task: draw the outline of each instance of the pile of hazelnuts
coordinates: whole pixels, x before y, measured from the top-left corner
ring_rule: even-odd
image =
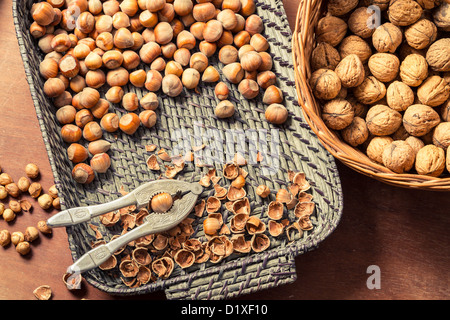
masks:
[[[170,97],[178,97],[185,89],[198,93],[197,88],[201,82],[215,85],[215,93],[218,103],[214,111],[217,118],[229,118],[235,114],[235,104],[228,99],[231,84],[236,84],[240,93],[245,99],[253,99],[261,94],[262,100],[267,106],[265,113],[266,120],[275,124],[285,123],[289,111],[282,105],[283,93],[276,85],[276,76],[272,69],[272,56],[267,52],[270,42],[261,34],[265,28],[262,19],[256,13],[255,0],[48,0],[33,4],[31,11],[33,21],[30,27],[30,33],[38,42],[38,46],[45,55],[40,64],[40,74],[45,80],[43,90],[57,108],[56,117],[61,126],[61,138],[69,145],[67,149],[68,157],[74,164],[72,175],[76,182],[84,184],[92,182],[96,173],[105,173],[112,163],[108,153],[111,144],[103,138],[103,133],[121,131],[132,136],[141,126],[151,128],[157,123],[156,109],[160,106],[157,94],[162,93]],[[216,54],[223,66],[210,65],[209,58]],[[125,88],[131,85],[145,90],[143,96]],[[115,112],[114,104],[119,107],[120,113]]]

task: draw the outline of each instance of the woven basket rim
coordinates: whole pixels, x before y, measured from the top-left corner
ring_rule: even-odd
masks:
[[[295,26],[292,43],[296,87],[300,103],[305,120],[316,134],[323,145],[335,158],[353,170],[387,184],[398,187],[417,189],[432,191],[450,191],[450,177],[434,177],[410,173],[397,174],[383,166],[372,161],[361,151],[349,145],[340,139],[332,130],[328,129],[319,114],[319,104],[316,100],[311,90],[308,79],[311,72],[309,62],[310,55],[315,42],[313,38],[314,34],[313,30],[321,12],[322,0],[300,0],[297,12]]]

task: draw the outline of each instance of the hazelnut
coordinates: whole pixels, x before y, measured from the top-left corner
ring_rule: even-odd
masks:
[[[207,56],[203,53],[201,52],[197,52],[193,54],[192,53],[190,60],[189,67],[195,69],[201,73],[202,72],[206,69],[209,63]]]
[[[381,164],[383,164],[382,159],[383,152],[385,148],[391,144],[394,140],[391,137],[387,136],[376,136],[371,139],[367,147],[366,151],[367,155],[371,160]]]
[[[105,173],[109,168],[111,164],[110,156],[106,153],[97,153],[91,158],[90,162],[90,166],[92,170],[98,173]]]
[[[388,14],[390,22],[398,26],[407,26],[412,24],[418,20],[421,16],[423,12],[422,8],[416,1],[410,0],[396,0],[391,2],[389,6]]]
[[[158,43],[154,42],[148,42],[141,47],[139,51],[139,56],[142,62],[149,64],[151,63],[161,54],[162,50]]]
[[[57,78],[50,78],[45,81],[43,89],[45,94],[49,97],[52,98],[56,97],[62,94],[65,90],[65,85],[63,81],[61,79]]]
[[[372,75],[380,81],[383,82],[389,82],[394,80],[397,76],[399,72],[400,62],[397,56],[393,54],[389,53],[376,53],[370,57],[368,62],[368,66]]]
[[[195,20],[201,22],[207,22],[207,21],[212,19],[215,17],[216,11],[215,7],[212,3],[208,2],[203,2],[205,3],[199,3],[194,5],[192,13]]]
[[[324,69],[320,69],[312,73],[309,82],[311,86],[313,92],[315,96],[319,99],[330,100],[335,98],[339,93],[341,89],[341,81],[337,74],[332,70]]]
[[[361,85],[357,86],[353,92],[355,97],[363,104],[372,104],[380,100],[385,97],[386,93],[386,87],[383,83],[372,76],[367,76],[361,84]]]
[[[171,97],[175,97],[181,94],[181,93],[183,89],[183,85],[179,77],[173,74],[167,74],[162,80],[162,91],[167,95]]]
[[[48,227],[48,226],[45,220],[42,220],[37,223],[37,227],[39,231],[45,234],[51,234],[52,232],[52,228]]]
[[[142,108],[146,110],[155,110],[157,109],[159,105],[159,101],[157,96],[154,92],[150,92],[146,94],[145,94],[139,101]]]
[[[440,117],[438,113],[430,107],[426,105],[414,104],[407,108],[403,116],[403,124],[408,133],[414,136],[418,137],[426,135],[428,133],[436,126],[440,123]]]
[[[417,90],[417,97],[421,103],[429,106],[434,107],[438,106],[442,104],[449,98],[450,94],[450,84],[445,80],[439,76],[430,76],[421,84]]]
[[[200,79],[200,75],[199,71],[193,68],[187,68],[183,71],[182,78],[182,82],[184,86],[188,89],[194,89],[198,86]]]
[[[444,172],[446,162],[445,151],[441,148],[431,144],[425,146],[418,151],[416,156],[415,163],[415,168],[418,174],[431,176],[436,177],[440,176]]]
[[[2,216],[3,216],[3,218],[6,222],[10,222],[14,220],[16,217],[16,215],[12,209],[8,208],[6,209],[5,209]]]
[[[383,150],[382,158],[384,166],[393,171],[400,174],[411,170],[414,164],[415,158],[415,154],[411,146],[406,142],[402,140],[398,140],[393,142]]]
[[[88,165],[84,163],[80,163],[76,165],[75,165],[73,169],[72,170],[72,176],[74,180],[78,183],[83,184],[87,184],[92,182],[95,177],[95,174],[92,168]]]
[[[22,210],[20,204],[17,200],[10,200],[9,203],[9,207],[15,214],[16,212],[16,214],[21,212]]]
[[[29,242],[33,242],[35,240],[39,237],[39,231],[36,227],[30,226],[28,227],[27,227],[25,231],[24,236],[25,241]]]
[[[222,100],[222,101],[218,103],[215,109],[215,115],[219,118],[228,118],[234,115],[235,109],[235,107],[233,103],[232,103],[228,100]]]
[[[419,86],[428,76],[428,65],[426,59],[422,56],[418,54],[410,54],[403,60],[400,66],[400,74],[399,72],[400,77],[404,83],[410,86],[415,87]]]
[[[254,51],[250,51],[244,54],[243,54],[240,60],[241,65],[244,70],[250,72],[258,70],[262,62],[262,59],[258,52]]]
[[[219,61],[223,63],[225,65],[235,62],[238,60],[238,51],[235,46],[229,45],[227,45],[222,47],[219,51],[218,55]]]
[[[268,122],[279,125],[285,123],[288,117],[288,110],[283,105],[274,103],[268,106],[265,112],[265,117]]]
[[[19,254],[24,255],[28,254],[31,250],[31,248],[29,242],[23,241],[19,243],[18,243],[16,247],[16,250]]]
[[[347,100],[341,99],[334,99],[324,104],[322,111],[322,118],[327,127],[336,130],[341,130],[348,126],[353,121],[354,115],[354,110],[351,104]]]
[[[11,234],[11,242],[16,246],[21,242],[23,242],[25,238],[23,233],[19,231],[16,231]]]
[[[399,112],[392,109],[387,106],[383,105],[375,105],[369,109],[366,117],[366,121],[367,127],[369,131],[372,135],[381,136],[390,135],[394,133],[401,126],[402,122],[402,116]]]
[[[405,111],[409,106],[413,104],[414,100],[414,92],[409,86],[402,82],[398,81],[393,81],[388,87],[386,93],[386,100],[389,107],[397,111]]]
[[[113,87],[117,86],[121,87],[127,85],[127,84],[129,80],[129,73],[125,68],[121,67],[118,68],[113,70],[108,70],[107,74],[106,75],[106,81],[109,86]]]
[[[48,194],[41,194],[38,198],[38,203],[43,209],[47,209],[51,208],[53,200],[53,198]]]
[[[238,91],[247,99],[252,99],[256,97],[259,93],[259,86],[257,82],[253,80],[248,79],[244,79],[239,83],[238,87]]]
[[[227,85],[223,82],[219,82],[215,87],[215,93],[216,97],[220,100],[224,100],[228,98],[229,93],[229,89]]]
[[[157,120],[157,116],[155,112],[151,110],[143,110],[139,115],[140,120],[143,125],[148,128],[151,128],[156,124]]]
[[[5,247],[11,243],[11,235],[9,231],[7,230],[4,230],[0,231],[0,246]]]
[[[342,59],[339,63],[334,70],[341,81],[342,86],[347,87],[345,88],[351,87],[355,87],[361,84],[364,80],[364,76],[365,74],[363,65],[359,57],[355,54],[351,54]]]
[[[255,14],[252,14],[246,18],[245,25],[244,29],[252,36],[255,34],[260,34],[262,33],[264,29],[264,25],[262,20],[261,17]]]
[[[34,183],[31,183],[28,189],[28,191],[31,197],[34,198],[38,198],[41,193],[42,189],[42,188],[41,184],[37,182],[32,182]]]
[[[110,149],[111,143],[105,140],[100,139],[89,143],[88,146],[88,151],[93,155],[100,153],[106,152]],[[117,126],[118,128],[118,124],[117,122]]]
[[[119,128],[119,117],[117,114],[113,113],[107,113],[102,117],[100,121],[100,125],[102,129],[108,132],[116,132]],[[95,140],[91,142],[91,143],[96,141]]]
[[[439,71],[443,72],[450,71],[450,38],[443,38],[434,42],[429,48],[426,54],[426,60],[431,68],[435,71]]]
[[[210,42],[215,42],[220,39],[223,33],[223,27],[221,22],[217,20],[213,19],[208,21],[207,21],[204,27],[203,32],[203,37],[205,41]]]
[[[83,131],[83,138],[88,141],[94,141],[99,139],[103,136],[103,132],[98,122],[94,121],[90,121],[84,126]]]
[[[244,75],[244,71],[240,63],[236,62],[235,62],[224,66],[222,70],[223,75],[232,83],[236,84],[240,82],[243,79]]]
[[[352,123],[342,130],[341,133],[343,140],[350,144],[351,146],[355,147],[365,142],[369,136],[369,132],[365,120],[360,117],[356,116],[352,119]]]
[[[264,185],[259,185],[256,190],[256,194],[263,198],[266,198],[270,193],[270,188],[268,186]]]
[[[263,97],[263,103],[267,104],[278,103],[282,103],[283,99],[283,93],[281,89],[274,85],[268,86],[265,90]]]
[[[54,22],[55,12],[51,4],[47,2],[41,2],[39,3],[38,3],[33,7],[32,16],[34,20],[37,23],[42,26],[47,26]]]
[[[88,151],[84,146],[78,143],[72,143],[67,149],[68,159],[74,163],[77,163],[85,161],[88,157],[89,156]]]
[[[130,113],[124,114],[119,120],[119,128],[125,133],[129,135],[131,135],[135,133],[139,127],[140,125],[140,120],[138,115],[132,112]]]
[[[113,87],[109,88],[105,95],[106,100],[112,103],[117,103],[121,102],[122,98],[124,94],[124,90],[119,86],[111,86]]]
[[[347,30],[347,23],[343,20],[337,17],[333,16],[328,16],[321,18],[318,22],[315,32],[316,32],[316,42],[328,42],[331,46],[335,47],[342,41],[346,34]]]
[[[329,44],[325,42],[321,42],[313,49],[311,57],[311,66],[314,71],[320,69],[329,69],[334,70],[336,66],[337,66],[341,59],[338,50]]]
[[[152,92],[154,92],[158,91],[161,87],[163,77],[162,76],[160,72],[155,70],[149,70],[147,73],[147,77],[145,82],[144,85],[146,89]]]
[[[378,52],[385,52],[394,53],[401,44],[403,35],[401,29],[395,25],[389,22],[387,22],[377,27],[372,36],[372,41],[373,45]]]

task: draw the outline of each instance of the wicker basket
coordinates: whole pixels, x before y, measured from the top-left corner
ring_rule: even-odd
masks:
[[[349,167],[363,174],[371,177],[388,184],[401,187],[427,190],[442,191],[450,191],[450,178],[448,174],[437,178],[433,177],[415,174],[399,174],[395,173],[383,166],[372,161],[360,150],[349,145],[340,138],[339,134],[328,128],[324,123],[321,116],[321,105],[315,98],[311,90],[308,79],[311,75],[310,60],[311,54],[316,44],[314,31],[319,19],[323,16],[326,9],[326,1],[316,0],[301,0],[299,4],[293,38],[293,56],[295,68],[295,77],[298,96],[301,97],[300,102],[305,119],[327,150],[336,158]]]
[[[111,169],[107,173],[98,175],[91,185],[77,185],[71,177],[72,165],[66,154],[66,145],[60,137],[60,126],[55,117],[55,108],[50,100],[43,93],[43,80],[39,74],[39,64],[43,56],[28,30],[31,20],[29,12],[34,0],[15,0],[13,4],[13,13],[19,45],[39,122],[63,208],[97,204],[113,200],[121,196],[120,189],[131,190],[146,181],[158,179],[160,173],[149,170],[145,161],[151,153],[146,150],[145,145],[153,144],[170,151],[180,142],[177,129],[184,128],[190,135],[202,130],[213,129],[224,137],[230,129],[238,129],[247,133],[265,130],[270,138],[272,131],[279,134],[280,142],[278,146],[267,145],[269,153],[279,152],[280,160],[279,169],[271,176],[264,165],[259,164],[245,167],[249,174],[247,181],[247,194],[254,214],[258,215],[267,223],[266,209],[269,202],[274,199],[274,194],[262,201],[255,193],[256,186],[266,184],[274,191],[286,185],[288,170],[304,171],[311,184],[316,208],[313,218],[314,229],[295,236],[290,242],[285,236],[272,240],[270,249],[260,253],[234,254],[217,264],[209,262],[198,264],[186,269],[176,268],[170,277],[135,288],[129,288],[121,281],[119,269],[107,271],[95,269],[83,274],[84,278],[95,287],[114,295],[137,295],[164,289],[168,299],[225,299],[296,281],[295,257],[314,248],[334,230],[339,222],[343,206],[340,182],[334,159],[323,147],[302,117],[296,96],[291,48],[291,33],[281,0],[258,0],[257,13],[262,17],[265,24],[265,34],[270,43],[270,50],[274,63],[273,70],[277,75],[280,87],[286,97],[284,103],[290,113],[290,121],[282,126],[270,126],[264,118],[264,105],[260,96],[250,101],[240,96],[236,85],[228,83],[231,89],[230,99],[236,103],[238,112],[232,120],[221,120],[214,117],[214,108],[217,103],[213,86],[201,84],[197,92],[185,90],[181,96],[174,98],[159,94],[158,124],[150,130],[141,127],[132,137],[121,133],[112,134],[104,133],[104,138],[112,143],[110,153],[112,161]],[[90,243],[95,240],[95,234],[86,222],[66,229],[70,248],[74,261],[90,249]],[[189,166],[177,178],[187,181],[198,181],[210,167]],[[105,239],[109,239],[120,230],[103,226],[95,217],[90,223],[97,225]],[[205,240],[201,225],[203,218],[197,218],[194,227],[197,232],[194,236]],[[120,115],[125,112],[118,105],[111,105],[110,111]],[[146,91],[130,86],[125,91],[134,90],[140,99]],[[223,66],[217,61],[210,61],[220,70]],[[214,190],[205,190],[203,197],[211,195]],[[224,221],[231,217],[224,209]],[[149,66],[141,65],[147,71]],[[212,166],[221,167],[213,162]],[[213,141],[204,141],[207,145]]]

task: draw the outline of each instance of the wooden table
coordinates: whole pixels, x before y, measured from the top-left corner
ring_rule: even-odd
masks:
[[[315,250],[298,257],[296,261],[298,278],[295,283],[244,296],[238,299],[296,300],[301,299],[450,299],[449,276],[450,252],[449,248],[450,206],[450,197],[448,193],[427,192],[392,187],[356,173],[338,162],[344,196],[343,216],[337,229]],[[2,0],[0,4],[0,166],[17,180],[23,175],[25,165],[30,162],[38,164],[41,170],[40,181],[46,191],[53,183],[53,177],[36,116],[18,47],[12,19],[11,0]],[[0,249],[0,299],[6,300],[17,299],[22,300],[35,299],[32,292],[38,286],[45,284],[52,286],[54,300],[89,299],[165,299],[164,293],[160,292],[127,298],[110,296],[84,282],[81,291],[68,291],[62,281],[62,276],[72,261],[64,229],[55,229],[52,237],[41,236],[39,240],[32,243],[32,253],[26,256],[20,256],[12,245]],[[0,219],[0,230],[24,231],[26,227],[48,218],[55,211],[47,212],[35,206],[33,213],[22,213],[11,224]],[[380,273],[380,289],[369,289],[367,285],[369,266],[378,266]],[[284,0],[289,21],[293,27],[298,0]]]

